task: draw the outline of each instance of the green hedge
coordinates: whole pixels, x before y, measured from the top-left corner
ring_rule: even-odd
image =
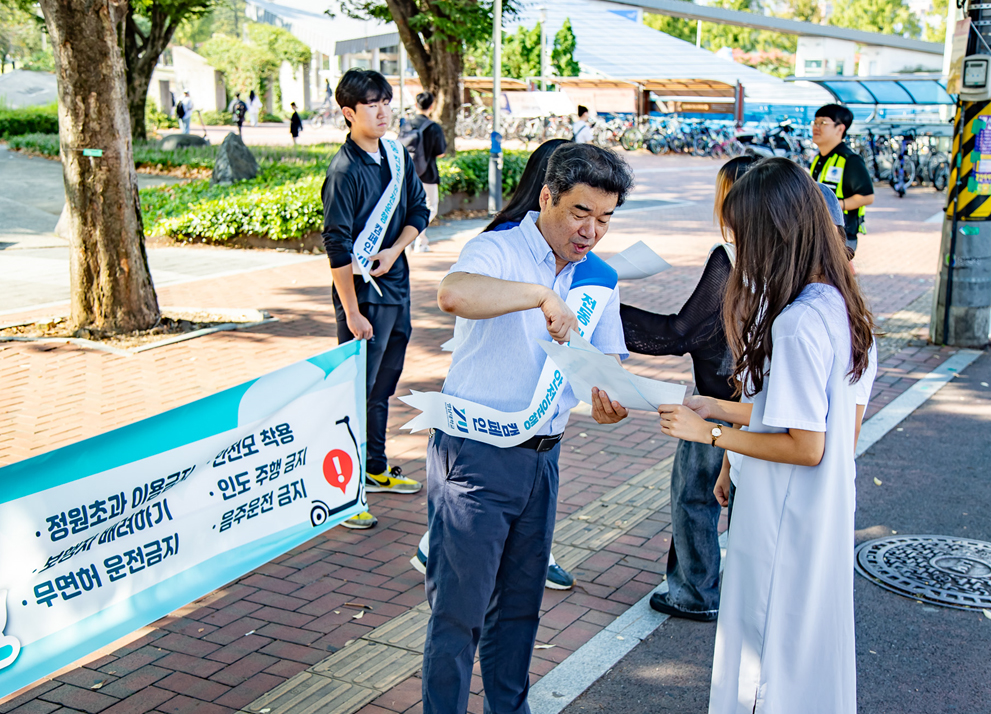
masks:
[[[298,178],[307,173],[324,173],[330,160],[339,148],[339,144],[319,144],[293,147],[265,146],[251,146],[251,150],[260,164],[271,163],[295,168],[289,169],[292,179]],[[219,146],[192,147],[175,151],[162,151],[157,141],[136,143],[133,149],[136,168],[152,167],[163,170],[185,167],[212,169]],[[54,158],[59,157],[59,138],[56,134],[29,134],[8,139],[9,149],[29,151]]]
[[[440,179],[439,193],[441,198],[454,193],[462,192],[473,196],[488,192],[488,178],[489,152],[485,150],[460,151],[455,158],[437,160]],[[519,150],[506,150],[503,156],[503,192],[508,195],[514,191],[519,181],[531,152]]]
[[[48,105],[11,109],[0,106],[0,138],[5,139],[34,133],[53,134],[58,134],[58,112],[56,102]]]
[[[258,178],[228,187],[210,186],[208,180],[195,181],[180,185],[141,190],[142,210],[148,235],[165,235],[180,240],[216,242],[222,243],[241,236],[254,236],[276,240],[293,240],[322,229],[323,214],[320,190],[327,162],[301,158],[295,162],[285,160],[265,166]],[[487,191],[488,152],[483,150],[461,152],[454,159],[443,159],[438,162],[441,175],[441,196],[461,191],[474,196]],[[517,186],[528,156],[525,151],[510,151],[504,155],[503,190],[509,195]]]

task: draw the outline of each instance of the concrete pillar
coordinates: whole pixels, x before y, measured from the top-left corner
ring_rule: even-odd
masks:
[[[991,329],[991,173],[985,166],[991,162],[991,102],[964,102],[959,106],[956,116],[946,214],[944,218],[933,310],[930,322],[930,338],[933,343],[965,347],[982,347],[987,346]]]
[[[952,220],[944,220],[940,253],[941,258],[930,329],[930,339],[937,344],[944,344],[944,321],[946,317],[946,296],[948,287],[950,292],[950,306],[946,332],[945,344],[957,346],[982,348],[987,346],[991,332],[991,222],[958,222],[955,245],[951,250],[952,234]]]

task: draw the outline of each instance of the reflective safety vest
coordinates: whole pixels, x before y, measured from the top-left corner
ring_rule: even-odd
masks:
[[[825,163],[818,174],[820,178],[816,180],[830,187],[834,192],[838,199],[844,199],[843,186],[843,175],[847,159],[834,152]],[[864,219],[866,207],[862,206],[855,210],[858,218],[858,234],[866,234],[866,228]],[[810,172],[814,179],[817,175],[817,168],[822,157],[818,152],[811,163]],[[848,215],[854,211],[843,211]]]

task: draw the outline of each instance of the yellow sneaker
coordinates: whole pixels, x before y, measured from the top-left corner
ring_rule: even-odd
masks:
[[[366,473],[365,480],[365,489],[367,493],[384,492],[407,494],[414,494],[421,490],[422,484],[414,480],[402,477],[402,470],[397,465],[380,474],[374,474]]]
[[[354,529],[368,529],[374,527],[377,523],[377,518],[367,510],[354,516],[342,522],[341,525],[347,528]]]

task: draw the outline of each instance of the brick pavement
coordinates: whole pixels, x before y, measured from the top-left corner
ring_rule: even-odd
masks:
[[[426,526],[425,496],[372,495],[370,501],[381,524],[371,531],[331,530],[230,584],[0,704],[0,712],[233,712],[245,707],[270,690],[423,602],[423,583],[407,562]],[[335,339],[327,269],[322,260],[253,273],[168,287],[158,293],[162,305],[265,308],[280,320],[248,331],[219,333],[125,358],[70,346],[0,343],[0,465],[16,461],[184,404],[326,349]],[[707,250],[718,237],[711,223],[712,180],[718,165],[707,161],[637,154],[630,159],[638,171],[638,196],[693,201],[690,205],[618,215],[600,251],[604,255],[642,239],[673,263],[672,270],[648,282],[623,284],[625,301],[656,310],[673,311],[686,299],[699,275]],[[555,647],[536,650],[531,672],[534,682],[662,581],[669,534],[669,512],[664,506],[580,563],[573,592],[546,591],[539,641]],[[931,291],[941,226],[922,222],[939,209],[941,197],[921,190],[900,201],[882,187],[856,262],[861,279],[878,317],[893,316]],[[638,412],[616,427],[602,427],[581,413],[572,417],[561,458],[560,521],[653,467],[674,452],[674,442],[658,433],[655,416]],[[462,243],[435,243],[433,253],[413,256],[414,338],[399,391],[437,389],[446,372],[450,357],[437,349],[450,335],[453,320],[435,308],[435,289]],[[882,364],[868,417],[953,352],[900,340]],[[394,400],[388,448],[393,462],[414,478],[424,480],[425,436],[398,433],[412,410]],[[415,674],[391,688],[361,710],[368,714],[419,710],[419,682]],[[646,376],[690,383],[691,377],[687,358],[634,358],[628,365]],[[481,712],[480,681],[477,677],[468,709]],[[346,602],[372,606],[359,620]]]

